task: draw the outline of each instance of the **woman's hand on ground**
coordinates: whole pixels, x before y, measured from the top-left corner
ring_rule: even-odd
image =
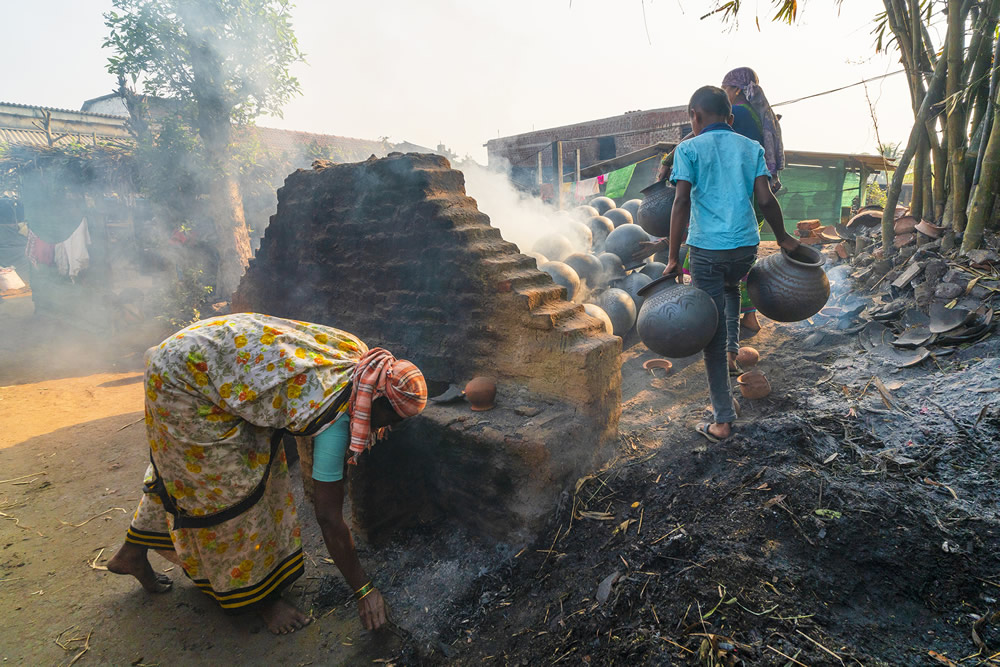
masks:
[[[359,601],[359,615],[366,630],[376,630],[386,623],[386,619],[385,602],[379,591],[375,589]]]

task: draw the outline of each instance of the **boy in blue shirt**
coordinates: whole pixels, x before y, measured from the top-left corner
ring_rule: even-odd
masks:
[[[689,104],[689,115],[695,137],[679,144],[675,151],[671,180],[677,187],[671,215],[668,263],[663,275],[680,274],[679,250],[686,237],[689,250],[689,262],[693,283],[712,297],[718,310],[718,329],[703,352],[714,414],[714,423],[700,423],[696,429],[714,443],[729,437],[736,417],[730,383],[727,353],[734,358],[736,350],[727,350],[727,330],[739,326],[740,298],[739,282],[755,261],[760,238],[753,206],[753,196],[782,249],[793,251],[800,244],[785,231],[781,209],[769,186],[769,174],[761,144],[734,132],[732,109],[728,96],[721,88],[706,85],[695,92]]]

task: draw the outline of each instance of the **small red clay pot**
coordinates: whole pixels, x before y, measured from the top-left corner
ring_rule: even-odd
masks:
[[[760,370],[752,370],[739,376],[737,379],[742,395],[749,400],[754,400],[761,399],[769,395],[771,388],[765,375]]]
[[[471,411],[487,411],[495,408],[496,386],[496,382],[494,378],[486,377],[476,377],[469,381],[465,388],[465,394],[466,398],[471,405]]]
[[[749,368],[755,366],[759,361],[760,357],[759,353],[755,348],[748,346],[744,346],[739,348],[736,358],[736,363],[743,368]]]

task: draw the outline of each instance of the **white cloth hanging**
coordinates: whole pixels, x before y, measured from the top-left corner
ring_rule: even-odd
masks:
[[[76,230],[64,241],[55,245],[54,260],[60,274],[74,279],[89,263],[89,255],[87,247],[91,242],[86,218],[83,218]]]

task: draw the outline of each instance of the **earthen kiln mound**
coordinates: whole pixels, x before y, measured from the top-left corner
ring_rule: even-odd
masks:
[[[497,408],[487,412],[471,412],[467,404],[430,404],[420,417],[409,420],[367,454],[349,478],[356,525],[371,538],[383,537],[391,526],[443,516],[494,538],[513,542],[529,536],[549,515],[562,490],[601,457],[603,446],[616,439],[620,408],[620,338],[604,335],[601,323],[564,299],[566,292],[502,237],[465,191],[463,175],[440,156],[398,153],[356,164],[315,163],[313,170],[297,170],[278,192],[278,206],[259,249],[233,298],[233,308],[322,323],[352,332],[372,347],[381,346],[415,362],[426,375],[432,394],[481,374],[498,378]]]

